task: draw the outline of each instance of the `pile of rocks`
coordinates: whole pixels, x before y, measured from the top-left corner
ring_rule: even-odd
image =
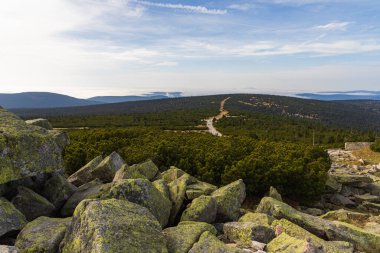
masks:
[[[380,252],[380,217],[343,210],[330,212],[319,218],[299,211],[283,202],[281,196],[274,188],[270,188],[269,197],[263,198],[255,211],[244,210],[240,207],[246,197],[244,180],[238,180],[220,188],[197,179],[175,166],[161,173],[151,160],[130,166],[115,152],[106,157],[97,157],[67,179],[61,174],[62,164],[60,152],[64,146],[63,138],[56,138],[61,135],[34,125],[29,125],[5,111],[0,111],[0,116],[7,121],[1,121],[0,149],[0,175],[3,179],[0,185],[0,245],[0,252],[62,252],[69,253],[92,252],[143,252],[196,253],[305,252]],[[31,152],[30,156],[20,158],[15,152]],[[34,150],[23,150],[30,147],[27,142],[33,140]],[[42,154],[56,155],[46,159]],[[24,136],[19,134],[19,129],[26,131]],[[15,170],[14,175],[8,173]]]
[[[326,183],[328,193],[324,195],[320,204],[324,210],[336,210],[343,207],[359,211],[368,212],[376,214],[380,214],[380,165],[376,165],[367,164],[364,160],[354,156],[351,151],[339,150],[331,150],[329,153],[333,163],[328,175],[328,179]]]

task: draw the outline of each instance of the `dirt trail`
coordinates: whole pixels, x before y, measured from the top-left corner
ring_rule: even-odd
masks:
[[[229,112],[224,109],[224,108],[226,101],[230,99],[230,97],[227,98],[221,101],[219,113],[218,115],[211,117],[206,119],[207,126],[208,128],[208,132],[215,136],[223,137],[221,136],[223,136],[214,126],[214,121],[217,121],[228,115]]]

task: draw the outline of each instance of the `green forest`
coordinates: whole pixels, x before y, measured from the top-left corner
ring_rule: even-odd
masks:
[[[78,130],[70,131],[71,143],[65,150],[65,161],[68,175],[74,172],[97,155],[105,156],[115,150],[123,157],[128,164],[133,164],[151,158],[163,171],[173,165],[182,169],[200,179],[218,185],[223,185],[243,177],[247,187],[247,193],[251,195],[263,195],[271,185],[278,187],[284,195],[294,199],[307,199],[315,197],[322,193],[326,174],[330,166],[330,162],[327,154],[322,148],[299,143],[261,141],[248,137],[229,137],[219,138],[207,134],[189,133],[180,133],[168,132],[146,128],[111,128],[107,129]]]
[[[137,102],[133,102],[62,109],[58,108],[19,112],[24,118],[37,117],[47,117],[54,127],[67,129],[71,140],[70,145],[66,148],[64,156],[67,175],[74,172],[98,155],[106,156],[116,150],[125,160],[130,165],[151,159],[163,170],[175,165],[202,180],[218,185],[223,185],[240,178],[246,182],[248,196],[262,196],[271,185],[277,187],[285,197],[296,200],[309,200],[317,197],[323,193],[326,176],[331,164],[326,149],[343,147],[346,141],[374,141],[378,137],[380,124],[379,107],[378,103],[352,101],[328,102],[276,96],[244,94],[246,95],[231,95],[224,108],[229,111],[229,116],[216,122],[216,127],[225,137],[215,137],[206,132],[207,128],[204,119],[219,113],[220,101],[228,97],[224,95]],[[372,148],[379,151],[380,143],[376,142]]]

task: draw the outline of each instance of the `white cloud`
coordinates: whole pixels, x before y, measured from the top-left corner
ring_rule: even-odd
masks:
[[[315,29],[326,31],[346,31],[348,26],[351,22],[333,22],[323,25],[316,26]]]
[[[243,3],[241,4],[232,4],[228,6],[229,9],[233,9],[243,11],[247,11],[255,8],[256,6],[254,4],[248,3]]]
[[[218,15],[222,15],[227,13],[227,10],[219,9],[210,9],[204,6],[200,6],[188,5],[178,4],[162,3],[138,0],[134,0],[134,2],[147,6],[148,6],[173,9],[180,9],[196,13],[207,14]]]

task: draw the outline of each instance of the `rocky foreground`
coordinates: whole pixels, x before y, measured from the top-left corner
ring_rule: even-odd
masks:
[[[97,157],[68,178],[63,177],[61,152],[68,141],[66,135],[50,130],[50,125],[44,120],[25,122],[4,110],[0,110],[0,245],[0,252],[65,252],[69,253],[86,252],[150,252],[201,253],[298,252],[302,253],[337,252],[380,252],[380,216],[378,182],[374,175],[370,175],[344,171],[344,167],[333,168],[326,184],[329,191],[320,201],[307,207],[293,207],[285,203],[276,189],[271,188],[267,197],[262,198],[255,211],[240,208],[246,197],[244,180],[238,180],[220,188],[198,180],[180,169],[173,167],[161,173],[151,160],[130,166],[115,152],[106,157]]]

